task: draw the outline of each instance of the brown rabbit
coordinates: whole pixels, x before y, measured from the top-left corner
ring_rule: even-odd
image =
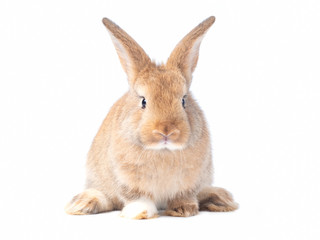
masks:
[[[123,68],[127,75],[129,84],[129,91],[114,104],[104,121],[93,142],[87,159],[87,175],[86,190],[73,198],[66,208],[66,212],[70,214],[92,214],[115,210],[121,210],[121,216],[136,219],[143,219],[156,217],[159,209],[165,209],[165,215],[184,217],[196,215],[199,210],[210,211],[232,211],[238,208],[229,192],[222,188],[212,187],[212,167],[210,137],[204,115],[189,90],[192,79],[192,75],[197,63],[200,44],[206,32],[215,21],[215,17],[209,17],[186,35],[174,49],[165,65],[157,65],[151,61],[142,48],[124,31],[109,19],[104,18],[103,22],[110,34]]]

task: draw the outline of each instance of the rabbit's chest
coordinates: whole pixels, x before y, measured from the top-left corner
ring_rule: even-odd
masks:
[[[178,193],[194,189],[198,183],[200,177],[199,166],[195,166],[196,162],[192,159],[187,158],[181,154],[178,154],[167,158],[163,157],[146,159],[144,164],[137,166],[135,165],[123,167],[121,171],[122,180],[126,183],[126,185],[133,189],[138,189],[142,192],[145,192],[151,194],[157,203],[161,205],[162,202],[166,202],[168,199],[172,198]]]

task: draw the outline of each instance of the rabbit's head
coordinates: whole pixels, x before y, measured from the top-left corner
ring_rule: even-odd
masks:
[[[171,150],[182,149],[188,146],[191,141],[199,135],[204,120],[200,111],[192,97],[189,91],[193,72],[197,63],[201,40],[208,29],[215,21],[215,17],[209,17],[195,28],[180,41],[171,54],[166,64],[161,65],[157,65],[151,61],[144,51],[132,38],[118,26],[107,18],[103,18],[103,23],[108,29],[118,54],[122,66],[127,75],[130,88],[129,92],[122,98],[122,114],[125,114],[125,121],[121,124],[122,128],[118,130],[131,141],[148,149],[167,149]]]

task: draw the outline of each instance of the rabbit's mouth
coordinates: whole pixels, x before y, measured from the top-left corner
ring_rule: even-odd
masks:
[[[146,146],[146,149],[153,150],[170,150],[172,151],[177,150],[181,150],[185,148],[185,146],[184,145],[176,144],[170,141],[162,141],[156,144],[153,144]]]
[[[181,150],[187,147],[189,141],[190,135],[189,125],[187,121],[183,121],[179,119],[179,121],[161,121],[163,122],[158,121],[152,122],[148,124],[144,124],[140,131],[139,137],[142,144],[146,149],[155,150]]]
[[[175,130],[169,133],[170,134],[165,134],[157,130],[154,130],[152,131],[153,135],[153,141],[147,145],[146,149],[159,150],[165,149],[172,150],[180,150],[186,147],[184,146],[186,145],[179,143],[175,141],[178,140],[178,136],[180,135],[180,131],[176,129]]]

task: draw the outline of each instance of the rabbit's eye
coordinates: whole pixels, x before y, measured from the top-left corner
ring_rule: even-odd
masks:
[[[142,109],[145,109],[146,105],[146,101],[144,97],[142,99],[141,105],[142,103]]]
[[[182,105],[184,109],[185,107],[185,97],[183,97],[182,100]]]

